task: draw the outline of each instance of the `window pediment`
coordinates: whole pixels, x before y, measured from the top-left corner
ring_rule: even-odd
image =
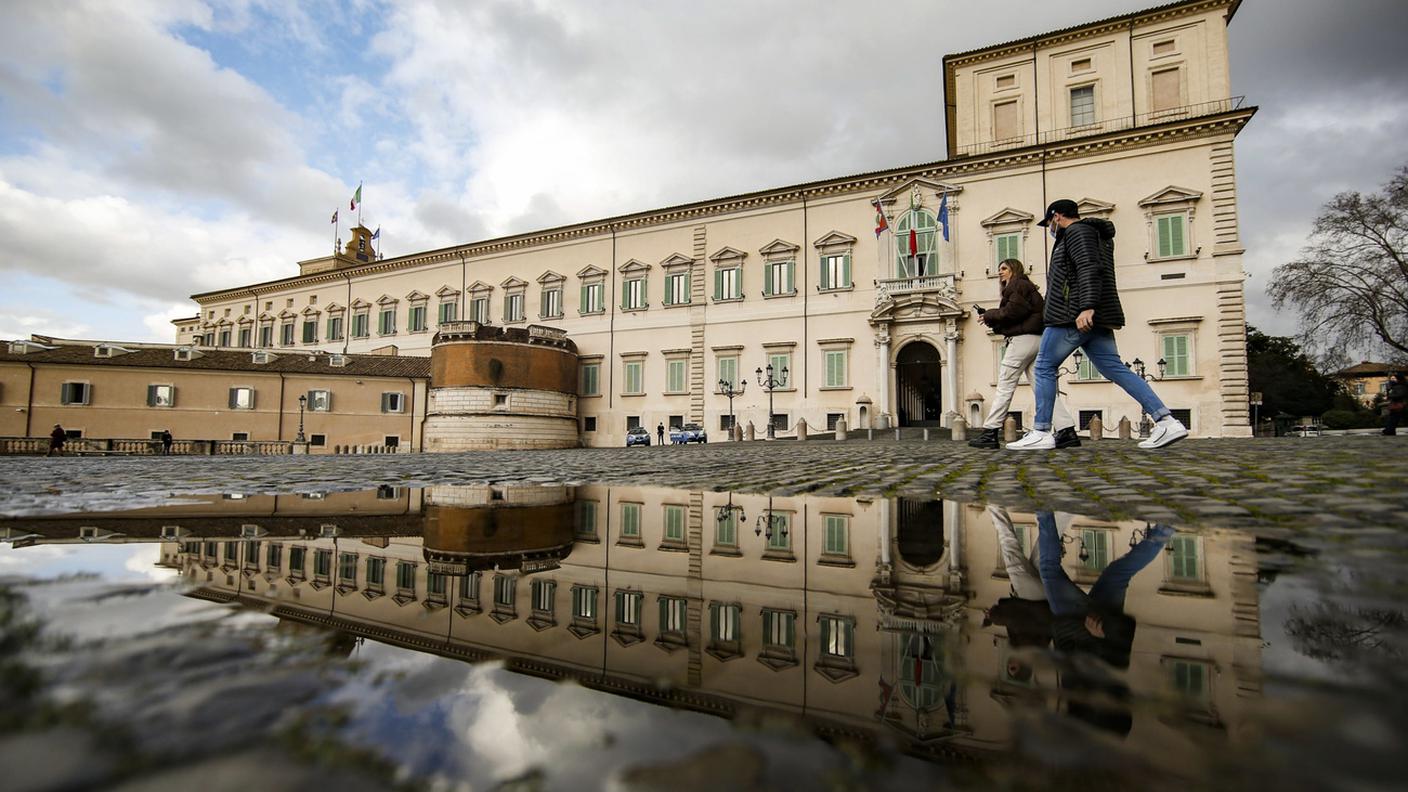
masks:
[[[469,286],[468,291],[472,294],[480,294],[489,292],[493,292],[494,286],[478,280]]]
[[[399,300],[387,294],[383,294],[376,302],[379,305],[385,306],[388,305],[393,305],[399,302]]]
[[[441,287],[434,292],[435,296],[444,299],[455,297],[457,297],[461,292],[447,284]]]
[[[372,304],[361,298],[357,298],[352,301],[351,306],[354,310],[359,309],[367,309]]]
[[[747,253],[731,247],[725,246],[710,256],[709,259],[717,265],[732,264],[740,262],[747,257]]]
[[[296,313],[290,309],[285,309],[279,313],[279,318],[286,319],[293,319],[297,317]]]
[[[602,278],[607,275],[607,271],[594,265],[589,265],[576,273],[577,277],[584,280]]]
[[[857,238],[839,231],[833,230],[817,240],[812,244],[819,250],[832,250],[854,246],[857,241]]]
[[[340,313],[344,311],[344,307],[335,302],[328,304],[325,308],[326,311],[331,314],[334,313]]]
[[[980,221],[980,225],[989,228],[998,226],[1027,224],[1034,220],[1034,215],[1028,212],[1008,207]]]
[[[271,322],[277,319],[277,316],[269,312],[263,312],[257,317],[259,321],[264,322]]]
[[[693,259],[684,256],[678,253],[674,253],[669,257],[662,261],[660,265],[663,269],[672,270],[689,267],[693,265]]]
[[[1170,208],[1178,207],[1193,203],[1201,199],[1203,192],[1171,185],[1139,201],[1139,206],[1149,209]]]
[[[800,246],[780,239],[776,239],[761,248],[759,252],[766,258],[785,258],[793,256],[800,250]]]
[[[618,268],[619,272],[630,275],[640,275],[648,272],[651,266],[635,259],[631,259],[623,264]]]
[[[237,321],[238,324],[242,326],[253,324],[254,319],[249,316],[245,315],[240,317]]]
[[[301,312],[303,316],[308,317],[314,317],[318,316],[321,312],[317,308],[313,306],[308,306]]]
[[[545,272],[537,278],[537,282],[545,285],[561,283],[566,280],[565,276],[550,270]]]
[[[406,295],[406,299],[411,302],[425,301],[429,299],[429,295],[424,294],[418,290],[414,290]]]
[[[512,289],[520,289],[528,286],[527,282],[515,276],[510,276],[510,277],[501,282],[501,286],[507,290]]]
[[[1115,210],[1115,204],[1086,197],[1076,201],[1081,217],[1107,217]]]

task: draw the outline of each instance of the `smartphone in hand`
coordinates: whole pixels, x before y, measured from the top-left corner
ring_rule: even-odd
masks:
[[[975,306],[975,310],[980,316],[984,314],[987,309],[981,306]]]

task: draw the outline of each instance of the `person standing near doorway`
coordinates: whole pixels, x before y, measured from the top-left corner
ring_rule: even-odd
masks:
[[[665,441],[664,438],[664,427],[663,422],[657,423],[657,445],[663,445]]]
[[[1035,365],[1036,414],[1032,433],[1006,447],[1011,450],[1038,450],[1055,448],[1055,438],[1051,430],[1058,368],[1079,347],[1101,374],[1133,397],[1156,423],[1149,438],[1139,443],[1141,449],[1161,448],[1185,438],[1189,433],[1143,378],[1121,362],[1113,332],[1126,324],[1117,289],[1114,258],[1115,225],[1101,218],[1080,218],[1077,203],[1066,198],[1051,202],[1040,225],[1053,229],[1055,238],[1048,271],[1048,292],[1044,309],[1044,328]]]
[[[968,443],[971,447],[993,449],[999,448],[999,433],[1006,418],[1021,375],[1025,372],[1029,382],[1035,383],[1034,367],[1044,328],[1044,301],[1037,287],[1026,274],[1024,266],[1018,259],[1006,259],[999,265],[998,272],[1001,285],[1001,295],[999,308],[978,311],[980,321],[1007,338],[993,403],[979,436]],[[1055,448],[1075,447],[1081,445],[1076,430],[1076,422],[1058,393],[1054,407]]]
[[[52,456],[56,454],[62,455],[67,437],[67,434],[60,424],[55,423],[53,429],[50,434],[50,441],[47,455]]]
[[[169,429],[164,429],[160,435],[160,439],[163,450],[163,455],[170,455],[172,451],[172,447],[174,442],[174,438]]]

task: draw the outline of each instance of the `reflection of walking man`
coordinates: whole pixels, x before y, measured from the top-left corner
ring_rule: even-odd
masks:
[[[173,436],[170,431],[164,429],[160,436],[164,455],[170,455],[171,453],[174,440]]]
[[[66,433],[60,424],[56,423],[51,431],[49,447],[47,455],[50,456],[57,454],[62,455],[66,439]]]

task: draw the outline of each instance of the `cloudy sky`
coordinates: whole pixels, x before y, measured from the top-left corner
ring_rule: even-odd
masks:
[[[623,212],[943,158],[941,56],[1147,6],[1157,0],[1076,0],[1012,3],[1021,13],[991,13],[981,4],[939,0],[889,2],[540,0],[309,0],[7,0],[0,49],[0,339],[43,333],[74,337],[171,341],[170,318],[194,314],[190,293],[295,274],[297,260],[321,255],[331,247],[330,213],[363,181],[367,225],[381,226],[388,255]],[[1231,28],[1234,90],[1262,109],[1238,142],[1238,169],[1253,324],[1292,333],[1296,319],[1274,314],[1262,292],[1272,268],[1299,250],[1319,204],[1339,190],[1373,190],[1408,159],[1408,81],[1402,80],[1408,22],[1398,0],[1246,0]]]

